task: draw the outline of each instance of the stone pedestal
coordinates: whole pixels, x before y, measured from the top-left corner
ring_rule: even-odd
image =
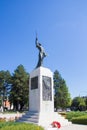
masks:
[[[42,113],[40,112],[44,113],[44,112],[46,113],[55,111],[54,110],[54,104],[53,89],[53,75],[51,71],[48,68],[40,67],[34,70],[30,73],[29,89],[29,111],[34,111]]]

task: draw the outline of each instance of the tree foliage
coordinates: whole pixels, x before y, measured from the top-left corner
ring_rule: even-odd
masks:
[[[14,72],[12,78],[12,87],[10,93],[10,102],[13,103],[14,109],[19,110],[20,109],[21,111],[25,104],[28,104],[29,88],[29,75],[25,70],[23,66],[24,65],[19,65]]]
[[[85,99],[86,108],[87,110],[87,95]]]
[[[79,96],[80,97],[75,97],[72,101],[72,102],[71,106],[73,110],[78,110],[82,111],[86,109],[86,103],[84,98]]]
[[[11,85],[10,82],[11,84],[11,75],[9,71],[5,71],[4,70],[0,71],[0,100],[1,98],[0,103],[3,107],[3,103],[7,98],[8,97]]]
[[[70,94],[68,90],[68,88],[65,81],[61,76],[59,72],[56,70],[54,73],[54,85],[55,93],[54,104],[56,109],[59,108],[63,108],[63,109],[69,106],[70,106],[71,102]]]

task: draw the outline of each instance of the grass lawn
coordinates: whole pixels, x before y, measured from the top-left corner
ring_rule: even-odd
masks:
[[[32,124],[25,123],[13,122],[0,122],[0,130],[44,130],[42,127]]]

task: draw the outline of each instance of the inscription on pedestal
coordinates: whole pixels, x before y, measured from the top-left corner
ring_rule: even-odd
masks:
[[[42,76],[42,95],[43,101],[48,101],[52,100],[52,87],[51,78],[46,76]]]
[[[31,91],[33,89],[37,89],[38,87],[38,76],[31,78]]]

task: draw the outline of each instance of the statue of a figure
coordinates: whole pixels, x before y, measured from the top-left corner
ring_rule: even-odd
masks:
[[[38,62],[36,68],[37,68],[41,66],[42,66],[44,57],[46,57],[47,56],[45,52],[43,47],[42,46],[38,41],[38,40],[37,36],[35,42],[37,48],[39,49],[39,57]]]

